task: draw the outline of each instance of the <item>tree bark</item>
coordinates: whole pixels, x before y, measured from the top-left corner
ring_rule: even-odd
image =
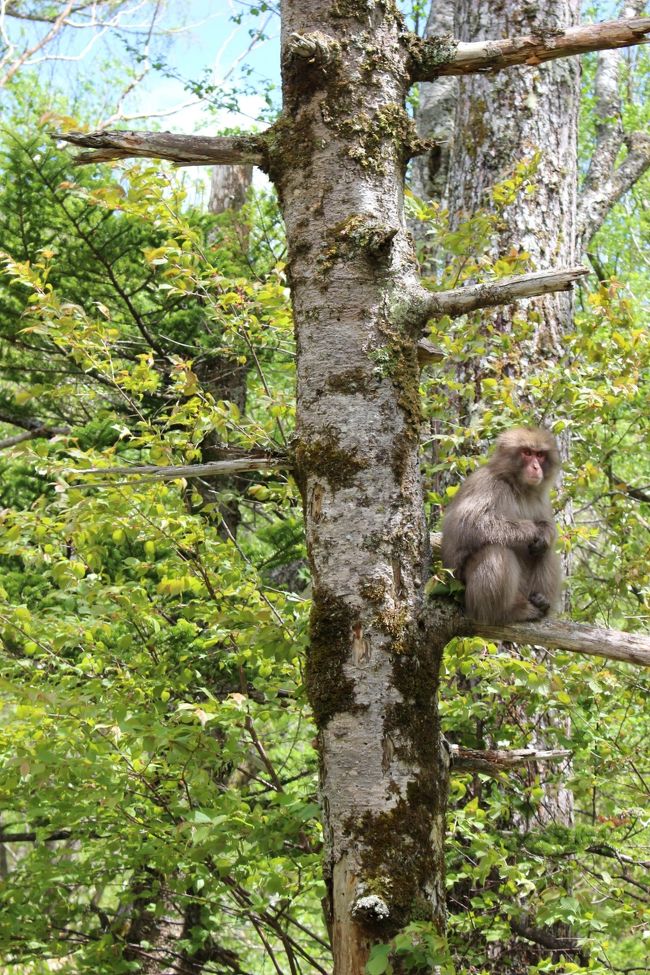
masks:
[[[252,183],[253,165],[231,165],[229,166],[218,166],[213,169],[211,181],[208,211],[214,214],[222,213],[230,209],[237,210],[241,208],[246,201],[246,195]]]
[[[527,66],[515,72],[488,77],[476,75],[460,79],[454,129],[455,133],[448,184],[448,200],[452,220],[459,222],[489,202],[487,192],[496,183],[507,176],[515,163],[540,151],[540,159],[534,178],[535,192],[532,197],[520,193],[504,213],[504,228],[496,248],[500,254],[515,246],[531,255],[533,266],[542,268],[558,264],[575,264],[576,158],[577,117],[579,93],[579,62],[572,58],[546,66]],[[551,0],[542,11],[518,0],[506,0],[496,6],[486,0],[457,0],[456,29],[465,38],[491,37],[502,31],[552,30],[577,21],[579,0]],[[529,306],[542,314],[531,348],[532,360],[521,364],[526,373],[536,353],[561,355],[561,336],[572,315],[572,298],[568,292],[532,302]],[[496,319],[509,329],[513,310],[504,310]]]
[[[453,141],[453,129],[454,111],[457,97],[458,81],[455,76],[445,76],[433,82],[421,82],[419,89],[419,102],[416,117],[418,135],[423,139],[434,139],[435,145],[432,149],[416,158],[412,163],[411,186],[416,195],[424,199],[443,201],[446,190],[450,152]],[[454,29],[455,0],[432,0],[424,34],[424,39],[436,36],[453,37]]]
[[[419,423],[417,343],[421,318],[412,322],[405,297],[415,289],[416,267],[403,216],[403,178],[410,127],[404,108],[408,52],[401,39],[400,21],[389,5],[373,5],[371,18],[364,3],[325,4],[320,0],[284,0],[282,33],[284,114],[277,127],[279,157],[272,160],[271,175],[278,188],[286,224],[298,353],[296,461],[304,506],[313,595],[307,686],[318,729],[326,842],[325,874],[329,890],[329,913],[336,975],[362,975],[372,940],[386,940],[417,911],[443,929],[445,908],[442,856],[448,761],[441,751],[435,697],[440,657],[447,635],[441,623],[428,641],[419,623],[428,548],[418,464]],[[303,58],[307,45],[294,39],[325,31],[333,58]]]

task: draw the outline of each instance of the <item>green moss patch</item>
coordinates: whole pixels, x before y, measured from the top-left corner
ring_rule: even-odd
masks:
[[[344,673],[344,665],[350,654],[354,613],[346,602],[327,589],[321,587],[315,591],[310,620],[310,645],[307,656],[306,677],[306,688],[317,726],[323,729],[337,712],[348,711],[355,707],[354,686]]]

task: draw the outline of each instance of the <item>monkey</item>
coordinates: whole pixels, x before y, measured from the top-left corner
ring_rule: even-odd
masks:
[[[495,451],[489,461],[466,479],[454,497],[444,517],[442,529],[442,561],[465,585],[465,606],[468,616],[476,622],[491,623],[538,621],[556,607],[559,600],[562,578],[559,558],[552,548],[556,535],[549,494],[561,467],[556,441],[550,433],[541,429],[516,428],[503,433],[497,440]]]

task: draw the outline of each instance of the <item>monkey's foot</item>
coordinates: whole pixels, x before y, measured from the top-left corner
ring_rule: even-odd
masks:
[[[537,592],[529,593],[528,599],[536,608],[540,610],[543,615],[547,614],[551,607],[549,600],[541,593]]]

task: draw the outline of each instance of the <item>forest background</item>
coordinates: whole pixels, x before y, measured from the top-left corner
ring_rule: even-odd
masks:
[[[279,109],[276,12],[269,3],[223,5],[214,19],[204,6],[143,3],[7,5],[0,22],[0,248],[3,270],[0,279],[0,656],[0,971],[33,975],[49,972],[252,973],[331,972],[329,934],[323,916],[322,844],[313,722],[303,679],[311,594],[298,486],[281,468],[294,433],[295,350],[282,222],[273,192],[249,174],[175,169],[155,161],[78,168],[56,136],[72,129],[171,125],[164,111],[188,101],[172,118],[174,127],[227,135],[272,123]],[[447,938],[429,920],[411,920],[398,935],[376,938],[366,971],[515,972],[644,972],[650,968],[647,673],[639,668],[564,652],[538,653],[474,637],[454,640],[446,649],[440,690],[442,729],[453,751],[446,847]],[[549,426],[569,449],[555,503],[562,522],[561,545],[570,569],[567,608],[571,618],[626,630],[647,630],[650,607],[650,515],[647,177],[642,172],[588,243],[589,276],[580,283],[560,355],[525,359],[538,305],[503,330],[482,312],[435,323],[433,363],[421,374],[422,464],[429,527],[436,531],[446,498],[502,428],[533,420]],[[421,266],[433,291],[529,271],[535,263],[521,240],[502,245],[510,207],[541,194],[544,146],[530,146],[483,189],[481,204],[460,215],[427,191],[422,169],[413,168],[407,206]],[[648,54],[641,46],[617,61],[617,119],[625,133],[647,129]],[[583,57],[578,174],[584,184],[604,125],[595,54]],[[110,474],[110,467],[204,464],[253,454],[269,463],[224,477]],[[430,10],[418,3],[403,10],[411,27],[423,33]],[[622,14],[610,4],[588,4],[583,20]],[[449,592],[450,581],[437,569],[428,592]],[[417,117],[423,103],[415,91],[409,108]],[[378,375],[391,365],[377,357]]]

